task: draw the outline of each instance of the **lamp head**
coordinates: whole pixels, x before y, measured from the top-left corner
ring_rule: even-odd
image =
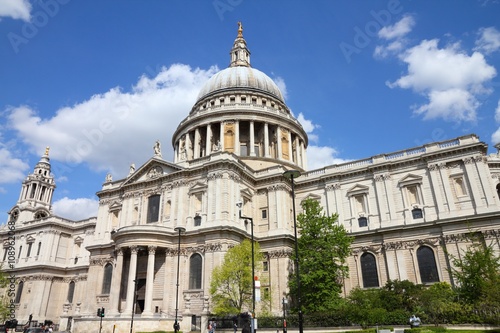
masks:
[[[174,231],[176,231],[180,234],[181,233],[183,233],[187,230],[183,227],[176,227],[175,226]]]
[[[240,199],[237,203],[236,201],[236,205],[241,211],[241,209],[243,205],[243,203]]]

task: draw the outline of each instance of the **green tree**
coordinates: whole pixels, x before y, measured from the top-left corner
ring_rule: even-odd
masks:
[[[482,302],[488,301],[489,305],[498,307],[500,304],[499,294],[500,271],[500,258],[496,256],[492,244],[486,245],[480,234],[471,234],[472,245],[467,248],[462,254],[460,258],[452,258],[453,267],[452,270],[452,275],[458,283],[458,292],[461,302],[477,305]]]
[[[300,236],[298,240],[299,258],[299,266],[301,285],[301,303],[303,312],[320,312],[334,310],[339,303],[344,279],[348,274],[348,268],[346,264],[346,259],[350,253],[350,246],[353,240],[347,233],[344,227],[338,223],[336,214],[329,216],[322,212],[322,208],[317,200],[307,199],[302,204],[303,213],[299,214],[297,218],[297,225]],[[295,307],[297,306],[295,297],[298,291],[296,271],[290,273],[289,287]],[[295,252],[292,256],[296,263]]]
[[[446,282],[440,282],[432,285],[428,288],[423,290],[420,299],[420,304],[424,314],[422,316],[423,321],[437,325],[441,324],[450,323],[454,320],[455,314],[462,312],[462,307],[456,301],[456,292],[452,289],[451,285]]]
[[[420,297],[422,289],[422,285],[417,285],[408,280],[389,280],[382,289],[380,297],[385,307],[388,311],[403,310],[410,314],[419,314]]]
[[[0,265],[0,288],[1,292],[0,297],[0,321],[3,322],[6,320],[10,313],[10,309],[9,307],[10,303],[10,299],[8,296],[8,292],[6,287],[9,285],[8,273],[4,272],[4,271]]]
[[[252,245],[250,240],[244,240],[243,242],[235,246],[228,251],[225,256],[222,265],[215,268],[212,273],[212,277],[210,287],[210,291],[213,308],[213,312],[217,315],[222,315],[237,314],[241,313],[243,308],[252,309],[252,303],[253,280],[252,271]],[[254,241],[254,252],[255,272],[261,268],[263,257],[260,251],[260,247],[258,243]]]

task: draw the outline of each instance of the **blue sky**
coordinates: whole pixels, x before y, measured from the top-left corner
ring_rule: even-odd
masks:
[[[474,133],[490,146],[489,154],[495,152],[493,145],[500,141],[500,79],[500,4],[499,0],[443,1],[305,1],[221,0],[193,1],[1,0],[0,8],[0,221],[7,221],[6,212],[16,204],[22,182],[48,146],[57,186],[53,201],[55,214],[74,219],[95,215],[97,204],[96,195],[109,171],[115,180],[126,176],[130,163],[140,165],[153,155],[152,146],[157,139],[161,140],[164,160],[172,161],[171,136],[177,125],[189,112],[200,89],[209,77],[229,65],[229,52],[237,33],[237,21],[243,21],[243,33],[251,53],[251,65],[269,75],[282,88],[287,104],[309,134],[308,160],[310,169],[391,152]]]

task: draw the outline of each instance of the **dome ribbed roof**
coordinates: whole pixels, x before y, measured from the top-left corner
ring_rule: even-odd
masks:
[[[243,66],[236,67],[229,67],[217,73],[210,78],[201,90],[198,96],[197,101],[208,95],[220,91],[242,88],[244,89],[259,90],[265,93],[268,93],[284,102],[283,96],[280,90],[274,81],[264,73],[254,68]]]

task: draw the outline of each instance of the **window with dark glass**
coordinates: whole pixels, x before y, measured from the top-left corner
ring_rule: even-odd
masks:
[[[194,226],[201,226],[202,217],[198,214],[196,216],[195,214],[194,221]]]
[[[414,219],[418,219],[423,218],[423,214],[422,209],[418,208],[414,208],[412,211],[413,220]]]
[[[267,219],[267,211],[266,209],[262,209],[261,214],[262,219]]]
[[[103,282],[102,289],[102,294],[110,294],[111,285],[113,269],[112,265],[109,263],[105,265],[104,270]]]
[[[195,254],[191,256],[190,261],[189,285],[190,290],[191,289],[201,289],[202,283],[202,258],[200,254]]]
[[[37,256],[41,255],[40,254],[41,248],[41,242],[38,243]]]
[[[358,218],[358,221],[359,227],[367,227],[368,223],[368,221],[366,217],[362,217]]]
[[[421,246],[417,251],[417,259],[420,272],[421,282],[424,283],[428,283],[439,282],[439,278],[434,253],[432,249],[426,246]]]
[[[263,263],[263,271],[267,272],[268,270],[269,272],[269,268],[268,263],[269,262],[265,261]]]
[[[21,281],[18,286],[18,287],[15,299],[15,303],[20,303],[21,298],[23,290],[24,283],[25,282]]]
[[[366,288],[375,287],[379,287],[378,273],[377,268],[376,260],[374,255],[370,253],[365,253],[360,257],[362,275],[363,281],[363,287]]]
[[[160,196],[161,195],[152,195],[154,196],[150,196],[148,200],[148,204],[147,223],[158,222],[159,216]]]
[[[73,281],[72,280],[69,284],[67,297],[67,301],[68,303],[72,303],[73,302],[75,286],[75,282]]]
[[[32,243],[28,243],[27,257],[30,257],[32,248]]]

